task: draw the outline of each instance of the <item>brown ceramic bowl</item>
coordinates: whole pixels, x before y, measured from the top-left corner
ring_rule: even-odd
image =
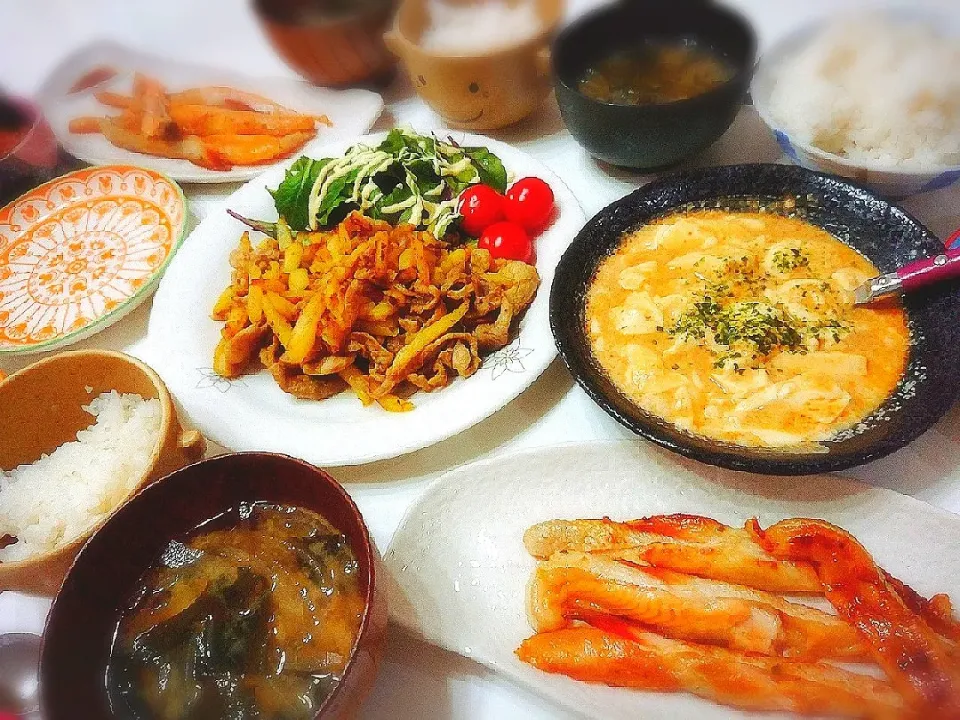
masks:
[[[281,57],[302,76],[317,85],[335,87],[377,81],[387,78],[397,62],[385,46],[382,33],[389,27],[396,0],[253,0],[255,12],[270,42]]]
[[[328,720],[353,716],[373,683],[385,644],[387,619],[385,588],[376,582],[378,555],[358,509],[344,489],[321,469],[290,457],[266,453],[239,453],[215,457],[181,469],[142,491],[122,508],[82,549],[51,609],[45,630],[40,672],[42,712],[46,720],[77,720],[79,707],[85,720],[112,719],[104,678],[116,626],[121,612],[128,604],[142,574],[156,560],[171,539],[186,534],[205,521],[245,501],[261,501],[303,507],[319,513],[348,537],[360,565],[359,575],[366,607],[352,655],[342,680],[316,716]]]
[[[562,18],[564,7],[564,0],[535,0],[536,9],[541,21],[541,28],[537,33],[520,43],[483,52],[435,52],[426,50],[419,42],[431,23],[428,0],[405,0],[397,13],[393,28],[386,36],[387,45],[403,62],[417,94],[452,127],[481,131],[502,128],[517,122],[533,112],[549,94],[551,89],[550,42]],[[471,0],[457,0],[463,4]]]
[[[147,399],[159,399],[162,408],[161,429],[147,470],[128,497],[144,486],[202,456],[204,449],[204,439],[195,431],[185,432],[180,424],[170,395],[162,381],[153,370],[134,358],[112,351],[74,351],[48,357],[12,375],[0,384],[0,467],[6,470],[35,461],[64,443],[75,440],[77,432],[91,425],[92,417],[81,408],[103,392],[136,393]],[[85,534],[49,553],[19,562],[0,563],[0,590],[14,590],[52,596],[59,587],[70,565],[83,543],[102,525],[104,521]]]

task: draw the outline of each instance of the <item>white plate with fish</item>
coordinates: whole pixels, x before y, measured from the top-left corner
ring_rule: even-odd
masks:
[[[547,447],[498,456],[448,472],[410,509],[384,556],[392,620],[412,635],[483,664],[575,713],[603,719],[698,720],[787,717],[778,713],[754,714],[726,707],[682,692],[655,692],[577,681],[563,675],[544,672],[520,661],[515,651],[534,633],[528,613],[527,588],[538,562],[525,549],[525,532],[533,525],[556,519],[610,518],[618,522],[677,513],[707,516],[736,529],[754,517],[765,528],[786,518],[817,518],[833,523],[853,534],[882,567],[926,597],[945,592],[955,599],[960,591],[960,518],[903,495],[834,476],[814,476],[788,485],[780,478],[727,471],[672,457],[660,449],[634,442],[608,442]]]

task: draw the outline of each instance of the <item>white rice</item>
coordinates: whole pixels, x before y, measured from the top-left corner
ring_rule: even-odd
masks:
[[[529,0],[510,2],[503,0],[483,0],[461,4],[448,3],[441,0],[432,0],[428,5],[430,24],[421,36],[420,43],[426,51],[465,54],[479,53],[518,44],[536,35],[543,27],[534,3]]]
[[[161,406],[158,400],[113,391],[99,396],[83,409],[95,418],[95,423],[78,433],[76,441],[66,443],[31,464],[21,466],[10,471],[0,471],[0,536],[9,535],[16,537],[18,541],[0,550],[0,561],[18,561],[51,551],[81,536],[116,508],[134,488],[146,470],[157,442],[161,424]]]
[[[805,47],[782,63],[770,100],[772,119],[794,139],[851,160],[885,166],[920,169],[960,164],[960,41],[943,34],[932,23],[880,13],[838,18],[817,34]]]

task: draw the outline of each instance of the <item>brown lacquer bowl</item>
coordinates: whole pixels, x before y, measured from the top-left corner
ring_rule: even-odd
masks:
[[[117,352],[93,350],[60,353],[40,361],[12,375],[0,383],[0,468],[7,470],[33,462],[66,442],[75,441],[78,431],[90,426],[93,419],[82,408],[102,393],[112,391],[137,394],[146,399],[159,399],[161,406],[161,426],[149,464],[128,497],[157,479],[200,458],[204,451],[204,439],[195,431],[185,431],[180,424],[171,396],[157,374],[137,359]],[[13,590],[51,596],[55,594],[79,549],[103,522],[82,535],[50,552],[17,562],[0,562],[0,591]]]
[[[373,683],[386,640],[387,610],[384,590],[376,581],[378,556],[358,508],[343,488],[324,471],[291,457],[267,453],[242,453],[219,456],[188,466],[160,480],[127,503],[82,549],[50,611],[44,636],[40,671],[42,711],[46,720],[107,720],[112,718],[104,679],[116,624],[145,570],[156,560],[171,539],[186,534],[205,521],[243,502],[261,501],[302,507],[321,514],[348,538],[359,563],[360,586],[365,596],[365,611],[355,645],[341,682],[325,702],[316,717],[326,719],[353,717]]]
[[[390,75],[397,61],[384,45],[383,35],[390,23],[395,7],[395,0],[254,0],[253,6],[264,31],[276,51],[298,73],[316,85],[337,87],[386,80]]]

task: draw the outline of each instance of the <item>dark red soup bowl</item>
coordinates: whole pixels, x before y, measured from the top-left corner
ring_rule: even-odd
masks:
[[[316,717],[326,720],[354,715],[373,683],[386,640],[387,613],[385,592],[376,580],[378,556],[358,508],[342,487],[325,472],[304,462],[286,456],[264,453],[240,453],[220,456],[194,464],[168,475],[144,490],[119,510],[88,542],[80,552],[52,606],[45,630],[40,669],[42,711],[46,720],[107,720],[112,717],[105,679],[114,633],[120,616],[128,606],[142,574],[157,560],[171,539],[182,537],[204,522],[244,502],[262,502],[306,508],[322,515],[348,539],[359,564],[360,587],[365,599],[365,610],[352,654],[340,683],[326,700]]]

